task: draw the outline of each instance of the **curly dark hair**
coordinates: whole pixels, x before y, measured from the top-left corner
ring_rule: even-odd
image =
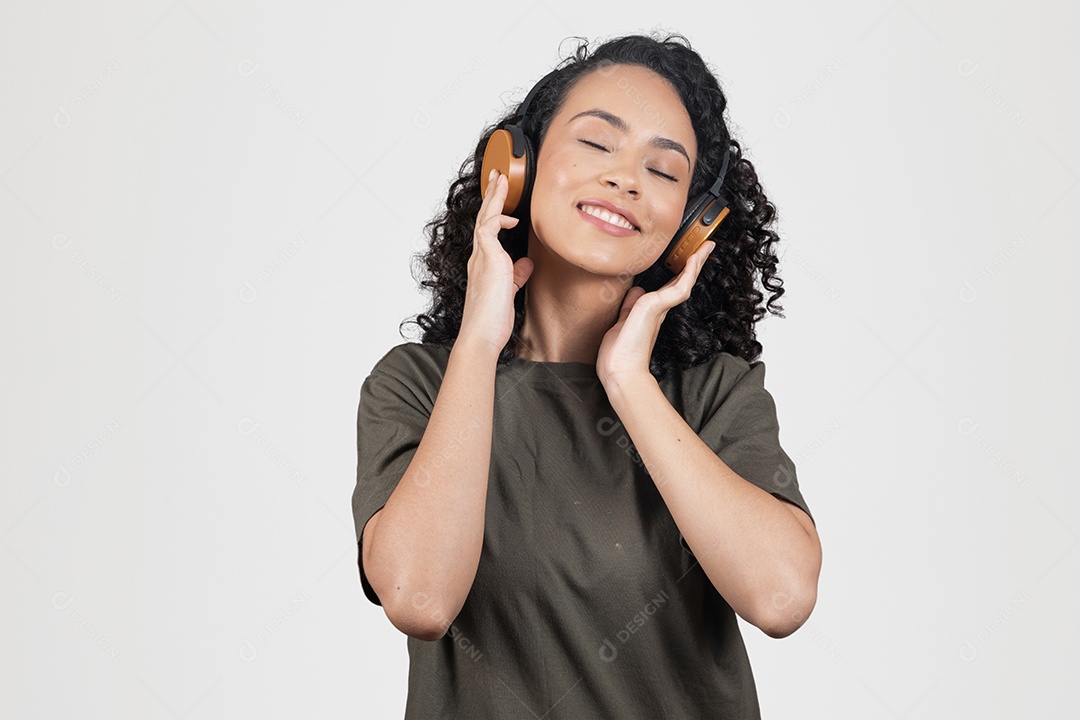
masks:
[[[704,362],[724,351],[752,362],[761,355],[762,346],[756,339],[755,324],[769,312],[784,318],[778,299],[784,293],[773,246],[780,238],[770,227],[777,212],[764,194],[753,164],[742,156],[741,144],[732,138],[723,116],[728,101],[712,71],[683,35],[675,33],[661,39],[653,35],[629,35],[606,41],[589,54],[588,41],[581,37],[575,54],[561,61],[557,72],[534,98],[524,127],[538,152],[548,127],[568,93],[585,74],[611,64],[641,65],[668,79],[681,97],[695,130],[699,154],[687,198],[705,191],[719,173],[725,146],[730,149],[730,166],[722,187],[731,202],[729,214],[712,237],[718,245],[706,260],[688,300],[669,310],[659,332],[650,362],[650,372],[659,379],[675,364],[684,369]],[[480,171],[488,138],[516,118],[520,103],[501,119],[483,130],[472,157],[462,163],[458,178],[450,185],[445,208],[423,228],[431,241],[428,251],[414,255],[427,269],[420,285],[433,292],[429,312],[407,321],[423,328],[422,342],[452,345],[460,331],[475,222],[482,201]],[[500,230],[500,241],[514,262],[527,254],[529,220],[526,202],[516,227]],[[516,295],[514,331],[497,359],[500,364],[513,359],[525,313],[523,292]],[[754,284],[760,271],[762,286],[770,292],[768,302]]]

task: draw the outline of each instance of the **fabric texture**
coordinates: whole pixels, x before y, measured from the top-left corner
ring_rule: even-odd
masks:
[[[686,544],[590,364],[534,362],[516,358],[496,371],[492,448],[482,552],[476,578],[463,607],[442,638],[432,643],[407,637],[410,665],[406,720],[426,718],[740,718],[760,718],[754,678],[734,611],[713,587]],[[798,485],[794,464],[780,445],[775,401],[764,386],[765,365],[722,352],[706,364],[672,372],[659,383],[663,392],[691,428],[741,477],[811,514]],[[358,447],[357,481],[352,497],[361,584],[368,600],[381,605],[363,570],[361,541],[364,525],[387,501],[411,461],[433,409],[450,354],[448,346],[407,342],[390,349],[362,383],[357,419]]]

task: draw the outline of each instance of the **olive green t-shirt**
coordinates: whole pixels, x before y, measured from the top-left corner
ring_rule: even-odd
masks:
[[[496,369],[492,442],[483,545],[476,577],[462,609],[440,640],[429,642],[408,637],[409,673],[405,719],[559,719],[760,718],[752,669],[734,613],[697,563],[609,401],[592,364],[539,362],[516,358]],[[661,390],[693,430],[742,478],[807,511],[791,460],[779,444],[776,404],[764,386],[765,366],[722,352],[710,361],[683,371],[674,368],[660,383]],[[406,342],[386,352],[362,384],[359,403],[357,483],[352,498],[362,588],[369,601],[381,605],[364,573],[360,543],[365,523],[386,502],[411,461],[430,417],[451,351],[445,345]]]

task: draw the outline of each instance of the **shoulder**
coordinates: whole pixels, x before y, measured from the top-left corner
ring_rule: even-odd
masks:
[[[721,351],[702,363],[683,369],[674,369],[670,374],[671,382],[679,387],[684,394],[706,401],[714,398],[718,395],[725,396],[737,385],[747,380],[764,382],[765,364],[760,360],[750,362],[740,356]]]
[[[763,388],[765,368],[764,361],[748,361],[742,357],[726,352],[719,352],[703,362],[685,369],[676,368],[669,372],[660,385],[673,404],[692,427],[700,427],[720,406],[731,403],[742,404],[745,395],[756,395],[754,388]]]
[[[378,375],[389,376],[411,387],[417,385],[438,386],[444,376],[450,353],[450,347],[431,343],[404,342],[391,348],[380,357],[370,371],[369,377]]]

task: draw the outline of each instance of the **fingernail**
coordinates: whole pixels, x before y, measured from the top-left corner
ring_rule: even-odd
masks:
[[[495,175],[496,171],[493,167],[493,169],[489,171],[489,175],[488,178],[489,184],[493,179]]]

